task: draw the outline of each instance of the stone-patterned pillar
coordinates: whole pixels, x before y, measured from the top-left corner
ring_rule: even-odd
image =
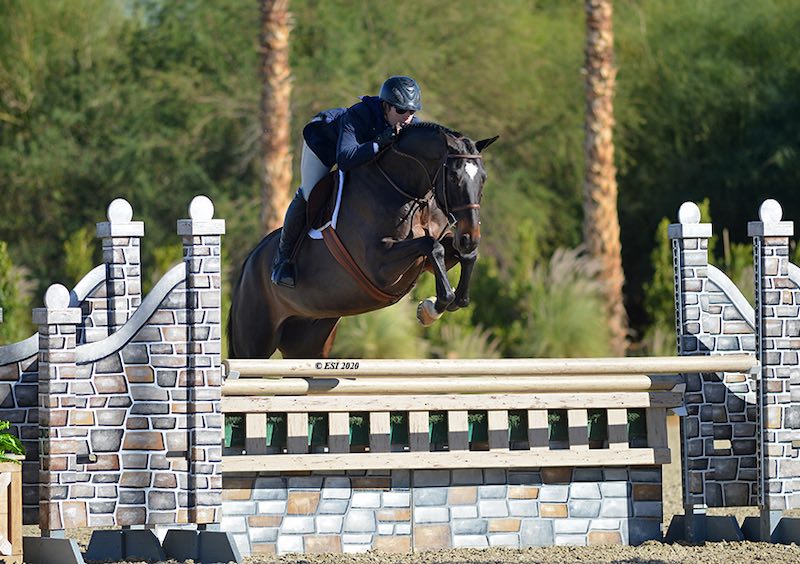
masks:
[[[700,222],[700,211],[696,204],[687,201],[679,209],[679,223],[670,225],[667,231],[672,243],[675,282],[676,328],[678,355],[707,355],[714,347],[714,337],[708,334],[708,328],[701,323],[701,297],[708,284],[708,241],[712,234],[711,224]],[[682,469],[683,500],[687,526],[686,537],[699,536],[704,537],[704,521],[693,517],[705,515],[705,474],[712,471],[706,454],[712,452],[714,435],[710,415],[705,408],[702,374],[686,374],[685,406],[688,412],[681,420],[681,433],[683,460]]]
[[[687,535],[697,534],[692,540],[702,541],[704,507],[727,507],[757,505],[756,389],[757,384],[751,375],[738,373],[700,373],[684,375],[687,387],[685,398],[687,413],[681,420],[684,496],[688,519]],[[699,207],[688,201],[679,210],[680,223],[671,225],[668,232],[672,240],[675,275],[676,326],[679,355],[719,355],[755,352],[755,325],[753,308],[726,275],[708,262],[708,240],[711,235],[711,224],[701,224]]]
[[[782,210],[779,202],[769,199],[762,204],[759,211],[760,221],[748,223],[748,233],[753,238],[756,293],[757,353],[761,366],[759,409],[759,486],[759,505],[761,509],[761,539],[769,541],[783,511],[800,506],[800,466],[793,443],[800,438],[800,388],[793,396],[791,386],[800,387],[800,373],[798,358],[800,347],[800,290],[789,276],[789,239],[793,234],[793,221],[782,221]]]
[[[38,391],[39,396],[40,454],[40,502],[39,521],[43,536],[63,536],[63,529],[87,526],[88,509],[85,502],[70,501],[69,488],[75,482],[78,455],[88,455],[88,430],[77,425],[81,423],[72,420],[79,412],[75,404],[76,399],[72,388],[76,373],[76,326],[81,322],[81,309],[69,307],[70,299],[69,291],[63,285],[55,284],[47,290],[44,300],[45,307],[33,310],[33,322],[39,326]]]
[[[108,222],[97,223],[97,237],[102,239],[103,257],[107,272],[106,281],[108,335],[112,334],[125,324],[141,303],[141,276],[140,241],[144,234],[144,223],[140,221],[132,221],[133,213],[131,205],[125,199],[117,198],[110,203],[107,212]]]
[[[188,381],[187,407],[190,448],[190,464],[187,488],[188,521],[203,527],[219,525],[221,518],[223,416],[221,410],[221,270],[220,253],[221,237],[225,232],[225,220],[213,219],[214,207],[210,199],[204,196],[196,196],[189,206],[190,219],[178,221],[178,233],[183,239],[186,274],[188,342]]]

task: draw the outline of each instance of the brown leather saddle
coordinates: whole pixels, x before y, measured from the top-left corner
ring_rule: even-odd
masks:
[[[298,237],[291,254],[291,260],[294,261],[297,257],[303,244],[306,239],[305,233],[309,228],[317,229],[327,223],[331,219],[335,205],[336,195],[336,189],[338,181],[338,170],[333,170],[327,174],[317,183],[312,191],[307,203],[306,212],[306,224],[303,231],[303,236]]]
[[[330,221],[335,207],[336,197],[336,191],[338,183],[338,170],[333,170],[327,174],[317,183],[312,191],[307,204],[306,214],[308,227],[316,229]]]

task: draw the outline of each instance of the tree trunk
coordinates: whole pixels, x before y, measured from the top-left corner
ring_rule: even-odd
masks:
[[[601,263],[599,277],[604,284],[606,302],[612,336],[612,348],[615,354],[624,356],[627,346],[628,322],[623,300],[624,274],[622,270],[620,232],[617,210],[618,191],[614,158],[613,130],[614,122],[613,105],[616,71],[614,63],[612,15],[612,0],[585,0],[587,34],[585,50],[585,99],[586,105],[584,150],[585,154],[584,201],[584,240],[590,254]]]
[[[268,233],[282,225],[285,211],[291,198],[292,170],[292,155],[290,149],[290,111],[291,77],[289,62],[289,39],[291,27],[291,17],[288,8],[288,0],[260,0],[261,18],[260,48],[262,58],[261,73],[262,83],[261,110],[261,144],[264,162],[262,190],[262,201],[261,220],[264,231]]]

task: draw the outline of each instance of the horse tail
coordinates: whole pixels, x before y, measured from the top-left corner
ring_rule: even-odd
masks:
[[[228,358],[237,358],[238,356],[236,349],[236,342],[234,334],[234,322],[233,318],[234,304],[236,301],[244,269],[244,263],[243,263],[236,283],[231,294],[231,304],[229,305],[226,329],[227,342]]]
[[[261,265],[250,268],[253,261],[257,261],[261,258],[254,256],[273,238],[279,235],[281,231],[274,231],[262,239],[260,243],[253,248],[243,261],[240,269],[238,278],[231,294],[231,302],[228,313],[228,320],[226,329],[228,358],[239,358],[257,355],[258,351],[248,339],[252,340],[251,331],[255,328],[247,326],[250,321],[245,314],[242,320],[242,300],[249,299],[242,287],[253,287],[252,273],[261,269],[270,268],[271,265]],[[267,279],[265,283],[269,284],[269,272],[266,272]],[[250,276],[246,281],[245,276]]]
[[[234,318],[233,314],[235,306],[239,297],[239,292],[247,263],[251,258],[258,246],[251,250],[242,262],[237,280],[233,288],[231,295],[231,302],[228,311],[228,320],[226,328],[228,356],[228,358],[238,358],[239,354],[236,345],[236,336],[234,332]]]

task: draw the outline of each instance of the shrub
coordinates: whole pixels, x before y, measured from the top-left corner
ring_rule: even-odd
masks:
[[[19,464],[20,461],[8,456],[10,454],[23,456],[26,454],[25,449],[18,437],[14,435],[9,431],[10,425],[9,421],[0,421],[0,462],[14,462]]]
[[[408,298],[404,298],[393,306],[357,316],[343,318],[340,322],[331,356],[335,358],[425,358],[427,345],[420,337],[421,329],[416,319],[416,305]]]
[[[609,354],[609,333],[602,292],[602,284],[595,279],[599,268],[597,262],[582,253],[580,248],[570,250],[558,249],[547,264],[534,267],[530,277],[530,292],[520,305],[523,309],[523,317],[516,329],[514,352],[515,356],[528,357],[561,357],[604,356]]]

